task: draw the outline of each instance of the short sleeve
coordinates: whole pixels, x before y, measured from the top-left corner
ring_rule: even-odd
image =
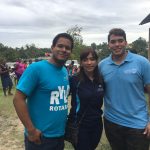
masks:
[[[30,65],[24,72],[21,77],[17,86],[17,89],[24,93],[25,95],[30,96],[31,94],[38,84],[38,67],[37,69],[36,65],[32,64],[34,65]]]

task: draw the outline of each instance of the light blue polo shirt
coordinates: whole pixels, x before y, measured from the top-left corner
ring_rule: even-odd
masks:
[[[105,105],[104,114],[105,118],[114,123],[128,127],[141,129],[145,127],[149,120],[146,100],[144,92],[144,85],[150,84],[150,62],[145,58],[139,55],[135,54],[132,53],[128,51],[128,53],[124,61],[119,65],[115,64],[112,59],[111,55],[103,60],[99,63],[99,69],[102,74],[104,78],[105,86],[105,90],[104,105]]]
[[[68,103],[67,98],[69,91],[69,86],[68,73],[65,67],[58,67],[53,64],[52,64],[47,61],[44,60],[30,65],[25,71],[21,77],[17,86],[17,89],[21,91],[26,95],[27,95],[27,105],[30,117],[35,127],[41,131],[44,136],[49,137],[59,137],[64,135],[65,126],[67,117],[68,109]]]

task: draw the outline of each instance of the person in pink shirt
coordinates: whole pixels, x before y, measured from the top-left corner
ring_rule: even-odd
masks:
[[[23,62],[24,67],[24,71],[26,69],[28,65],[27,66],[27,61],[25,59]]]
[[[21,60],[20,58],[16,63],[15,68],[15,73],[17,77],[17,82],[18,82],[25,69],[24,65]]]

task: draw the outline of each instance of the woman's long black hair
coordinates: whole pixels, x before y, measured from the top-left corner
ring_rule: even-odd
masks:
[[[89,54],[92,54],[93,58],[98,62],[98,56],[96,52],[91,48],[90,48],[83,50],[80,54],[80,63],[85,59],[86,59]],[[94,79],[95,82],[103,84],[103,79],[98,69],[98,65],[97,65],[94,70],[94,77],[93,75]],[[85,79],[85,74],[84,70],[82,66],[80,66],[80,70],[77,76],[78,76],[80,81],[84,81]]]

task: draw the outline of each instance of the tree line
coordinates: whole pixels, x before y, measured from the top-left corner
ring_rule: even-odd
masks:
[[[50,52],[50,48],[37,48],[35,45],[35,44],[28,45],[28,44],[23,47],[23,46],[20,48],[13,48],[6,46],[1,43],[0,44],[0,59],[5,59],[8,61],[13,62],[20,58],[23,59],[35,59],[39,57],[44,57],[46,53],[48,53]],[[83,27],[78,27],[76,24],[75,26],[67,30],[67,33],[71,35],[73,37],[74,41],[74,47],[73,52],[70,59],[75,59],[79,60],[79,55],[82,50],[87,47],[92,47],[93,49],[97,51],[100,60],[101,60],[106,57],[110,54],[110,51],[108,47],[108,43],[106,42],[101,43],[97,45],[96,43],[91,43],[91,45],[89,46],[83,44],[83,39],[81,34],[82,28]],[[137,53],[147,58],[148,57],[147,53],[148,47],[148,43],[144,38],[140,37],[138,39],[133,42],[129,44],[128,43],[127,49],[128,49],[134,53]]]

